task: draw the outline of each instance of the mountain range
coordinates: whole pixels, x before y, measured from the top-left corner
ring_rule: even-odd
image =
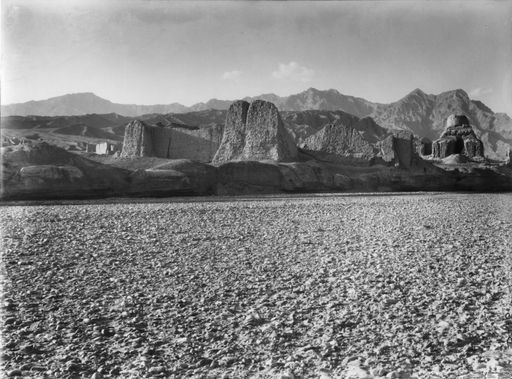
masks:
[[[448,91],[435,95],[426,93],[419,89],[415,89],[398,101],[386,104],[372,102],[361,98],[345,95],[334,89],[320,90],[310,88],[300,93],[283,97],[273,94],[263,94],[259,96],[243,98],[248,101],[259,99],[273,102],[283,114],[284,120],[299,119],[293,121],[298,137],[306,137],[308,129],[314,125],[315,130],[328,116],[329,112],[322,114],[308,111],[342,111],[361,118],[371,118],[373,122],[366,122],[370,125],[375,123],[388,130],[408,130],[420,137],[425,137],[432,140],[438,138],[444,128],[445,119],[452,113],[462,113],[468,116],[477,134],[488,148],[486,154],[491,158],[505,158],[512,145],[512,120],[506,113],[495,113],[479,100],[472,100],[464,90],[460,89]],[[16,115],[21,116],[35,115],[42,116],[68,116],[51,122],[57,122],[64,126],[73,124],[73,115],[97,114],[112,114],[107,117],[110,126],[121,125],[130,118],[137,117],[145,119],[161,118],[164,125],[175,122],[191,125],[201,125],[218,122],[224,117],[223,112],[207,112],[207,110],[226,110],[233,101],[214,99],[188,107],[178,103],[150,105],[120,104],[114,103],[90,93],[78,93],[56,97],[46,100],[1,106],[2,116]],[[31,123],[29,119],[11,117],[8,124]],[[306,112],[300,114],[293,112]]]
[[[125,104],[114,103],[89,92],[63,95],[44,100],[5,105],[1,106],[1,116],[9,116],[13,115],[22,116],[36,115],[41,116],[65,116],[91,114],[101,114],[114,113],[125,116],[133,117],[151,113],[165,114],[170,113],[184,113],[212,109],[227,110],[234,100],[227,100],[211,99],[205,103],[201,102],[188,107],[178,103],[149,105]],[[378,105],[361,98],[344,95],[333,89],[322,91],[311,88],[298,94],[283,97],[273,94],[264,94],[252,97],[246,97],[242,99],[250,102],[257,99],[273,102],[281,110],[295,111],[310,110],[341,110],[358,116],[370,113]]]

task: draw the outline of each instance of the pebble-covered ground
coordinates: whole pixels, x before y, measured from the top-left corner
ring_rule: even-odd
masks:
[[[415,194],[411,195],[271,197],[217,201],[159,201],[87,202],[66,205],[4,206],[0,208],[3,237],[2,370],[8,376],[60,378],[216,377],[343,378],[385,377],[390,378],[512,377],[511,362],[512,334],[512,194]]]

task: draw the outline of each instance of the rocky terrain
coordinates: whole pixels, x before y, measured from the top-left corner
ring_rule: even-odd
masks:
[[[449,114],[464,114],[469,118],[470,124],[474,127],[477,137],[482,140],[486,148],[486,155],[491,158],[504,159],[512,145],[512,141],[509,134],[512,129],[512,122],[507,115],[496,113],[479,101],[471,100],[466,92],[461,89],[446,92],[436,95],[427,94],[417,89],[395,103],[378,105],[370,116],[382,127],[408,130],[419,136],[434,139],[440,135],[444,128],[444,123]]]
[[[373,146],[364,138],[360,134],[355,128],[339,123],[332,123],[325,126],[319,131],[308,137],[303,144],[303,149],[317,153],[322,153],[334,160],[338,157],[347,157],[347,156],[364,159],[370,159],[375,156],[375,152]]]
[[[122,196],[230,195],[308,192],[435,191],[510,191],[512,187],[512,165],[488,162],[470,162],[451,155],[445,160],[427,161],[417,156],[412,149],[412,141],[410,137],[390,136],[380,146],[383,156],[374,162],[338,158],[334,161],[319,160],[304,150],[299,150],[296,162],[259,161],[242,161],[224,162],[212,165],[186,159],[167,159],[155,157],[126,158],[92,154],[76,154],[45,143],[27,144],[1,148],[2,169],[1,200],[33,199],[86,198]]]
[[[218,149],[213,159],[213,163],[218,162],[234,160],[239,160],[242,156],[245,145],[247,115],[250,104],[244,101],[235,101],[230,107],[226,115],[226,119],[223,131],[223,136]]]
[[[437,95],[424,93],[421,89],[416,89],[399,100],[388,104],[379,104],[360,98],[344,95],[333,89],[323,91],[311,88],[298,94],[282,97],[272,94],[244,98],[245,101],[263,100],[273,102],[282,113],[283,120],[287,128],[292,134],[297,144],[332,121],[341,111],[366,121],[360,129],[369,128],[368,134],[374,134],[378,128],[386,130],[407,130],[420,138],[436,139],[444,129],[444,122],[451,113],[467,115],[477,136],[486,145],[486,154],[489,158],[504,160],[512,146],[512,119],[504,113],[496,113],[480,101],[470,99],[469,95],[462,89],[443,92]],[[105,113],[116,112],[125,116],[116,116],[120,119],[124,118],[124,123],[113,120],[106,131],[120,136],[124,135],[124,126],[135,116],[146,122],[155,124],[159,122],[166,127],[176,124],[200,127],[224,124],[225,112],[233,101],[215,99],[189,107],[173,104],[168,105],[144,106],[115,104],[91,94],[73,94],[47,100],[11,105],[2,105],[2,116],[19,115],[15,117],[2,117],[2,129],[9,129],[9,133],[18,136],[31,125],[43,128],[41,137],[48,137],[44,130],[53,122],[40,116],[18,117],[22,115],[84,115],[86,126],[90,126],[90,119],[104,118],[104,115],[90,115],[86,113]],[[59,117],[57,123],[67,122],[64,126],[70,126],[77,123],[76,116]],[[99,121],[97,128],[104,128]]]
[[[512,199],[511,195],[418,194],[384,196],[336,196],[243,198],[208,201],[202,198],[183,201],[95,202],[37,206],[3,206],[0,215],[4,251],[2,269],[2,370],[8,377],[108,378],[121,377],[266,378],[483,378],[509,378],[512,374],[511,325],[512,263],[509,253],[512,242]]]
[[[82,157],[52,145],[44,143],[18,145],[11,147],[3,147],[1,151],[2,171],[1,194],[0,198],[4,199],[17,198],[83,198],[112,196],[121,192],[125,186],[126,178],[130,171],[112,167]]]

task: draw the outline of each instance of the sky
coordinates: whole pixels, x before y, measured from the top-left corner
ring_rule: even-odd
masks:
[[[207,2],[148,0],[2,0],[1,23],[1,102],[5,104],[44,99],[69,93],[90,92],[117,103],[164,104],[176,102],[188,105],[213,98],[229,100],[266,93],[275,93],[282,96],[300,92],[309,88],[336,89],[342,93],[381,103],[396,101],[416,88],[435,94],[460,87],[495,111],[512,114],[512,1],[345,1],[211,1]]]

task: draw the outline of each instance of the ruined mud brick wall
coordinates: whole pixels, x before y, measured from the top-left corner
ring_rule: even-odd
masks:
[[[292,161],[297,155],[297,148],[291,136],[285,128],[279,113],[274,104],[263,100],[256,100],[250,104],[244,101],[233,102],[228,111],[221,144],[214,158],[214,162],[260,160]]]
[[[216,125],[210,127],[193,130],[182,128],[171,128],[170,145],[168,158],[174,159],[178,159],[182,158],[195,160],[201,162],[211,162],[220,145],[221,142],[223,127]]]
[[[407,131],[393,131],[393,134],[389,136],[378,144],[380,151],[379,156],[386,162],[392,162],[403,168],[409,168],[414,164],[415,150],[413,134]]]
[[[232,103],[228,110],[221,143],[213,160],[215,162],[222,162],[240,160],[245,145],[246,123],[248,110],[250,105],[248,102],[240,100]]]
[[[322,158],[335,161],[337,157],[351,157],[365,159],[372,159],[375,155],[375,149],[368,141],[364,139],[358,131],[352,127],[341,124],[332,123],[325,126],[320,130],[306,139],[304,143],[304,150],[314,153],[323,153],[329,156],[322,155]]]
[[[143,122],[135,119],[126,126],[121,155],[123,157],[133,157],[152,156],[153,152],[151,136],[148,125]]]
[[[173,159],[189,159],[204,162],[210,162],[215,154],[220,144],[222,133],[222,127],[215,125],[205,128],[192,129],[177,127],[166,127],[149,125],[143,122],[137,120],[128,124],[126,128],[122,152],[120,156],[127,157],[155,157]]]

